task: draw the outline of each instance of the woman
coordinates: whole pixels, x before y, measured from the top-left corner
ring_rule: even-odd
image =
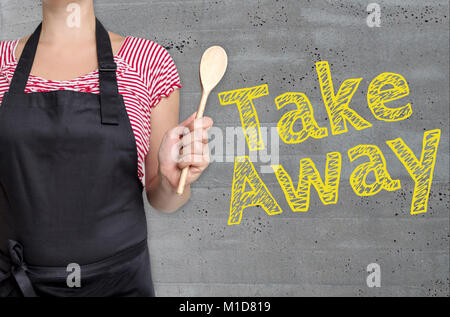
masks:
[[[24,39],[0,43],[1,68],[0,73],[0,286],[0,296],[154,296],[150,272],[146,225],[142,195],[143,188],[151,205],[162,212],[173,212],[186,203],[190,195],[189,185],[196,180],[208,165],[207,131],[212,125],[211,118],[195,119],[194,115],[178,125],[180,82],[175,65],[167,52],[154,42],[129,36],[125,38],[105,30],[94,14],[93,0],[42,0],[43,21],[32,35]],[[176,192],[181,169],[190,166],[186,189],[179,197]],[[79,25],[70,24],[68,6],[75,4],[79,9]]]

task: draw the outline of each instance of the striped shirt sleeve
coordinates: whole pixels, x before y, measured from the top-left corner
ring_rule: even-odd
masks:
[[[166,49],[159,45],[155,44],[158,51],[157,57],[158,61],[155,61],[155,65],[152,72],[148,73],[151,90],[150,93],[150,107],[155,107],[159,103],[162,98],[167,97],[177,88],[181,88],[182,87],[179,75],[175,64],[172,58]]]
[[[177,88],[181,88],[182,86],[178,72],[174,62],[168,51],[164,47],[153,41],[136,37],[129,37],[121,50],[121,54],[125,61],[134,69],[138,72],[147,88],[146,95],[146,102],[150,108],[155,107],[163,97],[167,97]]]

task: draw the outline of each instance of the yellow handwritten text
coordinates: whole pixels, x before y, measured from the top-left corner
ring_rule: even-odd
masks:
[[[277,109],[281,109],[288,104],[293,103],[297,106],[297,110],[290,111],[283,115],[277,124],[280,138],[287,144],[293,144],[300,143],[307,139],[310,136],[317,139],[323,138],[328,135],[327,128],[320,128],[314,118],[312,106],[306,95],[302,93],[285,93],[276,98],[275,101]],[[303,127],[302,131],[296,132],[293,131],[293,126],[298,119],[301,119]]]
[[[439,144],[441,132],[438,128],[437,130],[426,131],[423,138],[423,143],[420,161],[419,161],[408,146],[404,142],[401,138],[389,141],[387,143],[403,164],[415,183],[413,197],[411,207],[411,214],[425,213],[427,210],[427,206],[433,175],[436,160],[437,150]]]
[[[381,151],[377,146],[371,145],[359,145],[347,151],[351,162],[362,156],[368,156],[370,161],[359,165],[353,172],[350,177],[350,183],[355,193],[359,196],[371,196],[376,194],[383,189],[390,191],[394,191],[401,188],[400,180],[392,180],[387,170],[385,159]],[[371,172],[375,175],[375,181],[371,184],[367,184],[366,179]]]
[[[293,212],[304,212],[309,209],[310,199],[310,189],[312,184],[315,187],[323,204],[327,205],[336,203],[338,199],[338,192],[341,169],[341,155],[337,152],[332,152],[327,154],[327,160],[325,174],[325,182],[323,182],[315,165],[311,159],[307,158],[300,160],[299,179],[297,190],[295,190],[291,179],[284,169],[281,165],[272,165],[279,183],[285,195],[287,201]]]
[[[260,206],[270,215],[282,213],[282,210],[265,185],[257,173],[248,156],[240,156],[235,158],[235,160],[230,207],[230,213],[228,223],[230,225],[239,224],[241,220],[243,211],[245,208],[253,206]]]
[[[236,104],[238,108],[243,129],[249,148],[252,151],[264,149],[264,143],[261,134],[258,116],[254,106],[253,100],[269,94],[268,86],[266,85],[256,86],[256,87],[233,90],[234,91],[223,92],[219,94],[219,100],[221,105],[227,105]]]
[[[399,99],[409,94],[409,87],[405,79],[401,75],[393,73],[383,73],[378,76],[370,83],[367,94],[367,99],[368,105],[375,117],[380,120],[387,121],[398,121],[403,120],[411,116],[412,112],[411,104],[409,102],[407,105],[397,108],[390,108],[385,106],[383,103]],[[392,86],[393,88],[381,90],[385,86]]]
[[[331,130],[334,135],[344,133],[348,131],[346,121],[348,121],[354,126],[356,130],[361,130],[372,126],[372,124],[367,121],[354,111],[353,109],[349,108],[349,104],[359,85],[362,79],[362,78],[349,79],[344,81],[336,96],[335,94],[328,62],[324,61],[316,63],[316,70],[318,75],[321,91],[324,103],[330,118]]]

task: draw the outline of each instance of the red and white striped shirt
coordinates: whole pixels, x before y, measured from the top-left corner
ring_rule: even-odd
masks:
[[[176,88],[182,87],[176,67],[169,53],[161,45],[149,40],[128,36],[119,51],[114,57],[117,67],[117,74],[119,93],[123,96],[127,112],[130,119],[136,142],[138,157],[137,173],[143,184],[145,158],[149,149],[149,141],[151,129],[150,124],[151,111],[159,102],[161,98],[169,96]],[[30,74],[25,92],[40,92],[58,90],[72,90],[99,94],[98,69],[87,74],[71,80],[63,81],[50,80]],[[17,63],[14,53],[19,40],[0,42],[0,103],[2,100],[4,93],[8,91]]]

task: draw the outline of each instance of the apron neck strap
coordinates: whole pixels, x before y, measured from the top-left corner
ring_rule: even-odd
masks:
[[[42,27],[42,23],[40,23],[33,33],[29,38],[26,43],[24,47],[21,55],[16,67],[9,89],[9,93],[15,94],[19,94],[24,92],[33,63],[35,56],[39,40]]]
[[[117,67],[115,62],[112,48],[110,38],[106,30],[96,17],[96,36],[97,54],[99,73],[100,105],[101,103],[101,120],[102,124],[111,124],[116,125],[118,124],[119,108],[121,105],[121,99],[118,90],[117,78],[116,73]]]
[[[96,17],[96,35],[97,55],[99,75],[99,81],[102,124],[117,124],[118,120],[118,108],[120,105],[120,96],[118,90],[116,71],[117,67],[115,62],[110,39],[106,30]],[[40,37],[42,28],[42,22],[39,25],[27,41],[24,48],[12,79],[9,90],[9,94],[20,94],[24,92],[34,60]]]

